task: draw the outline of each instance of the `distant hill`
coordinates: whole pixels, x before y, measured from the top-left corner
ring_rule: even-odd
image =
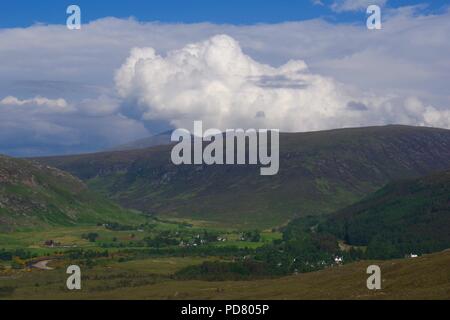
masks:
[[[332,215],[320,229],[330,232],[343,239],[349,244],[359,246],[368,246],[369,255],[373,258],[393,258],[402,256],[409,253],[419,254],[438,251],[450,248],[450,170],[421,178],[404,180],[390,184],[361,201]]]
[[[130,150],[143,149],[163,145],[167,145],[171,143],[172,130],[171,130],[156,135],[141,139],[111,148],[105,151],[123,151]]]
[[[435,171],[450,169],[450,131],[442,129],[401,126],[376,127],[345,129],[307,133],[288,133],[280,135],[280,170],[277,176],[259,176],[259,168],[251,166],[174,166],[170,160],[171,146],[160,146],[147,149],[61,157],[42,158],[37,160],[67,171],[84,180],[93,188],[120,202],[124,206],[174,218],[206,220],[221,224],[243,227],[270,227],[282,224],[296,216],[328,214],[352,204],[394,180],[426,175]]]
[[[93,224],[101,222],[118,221],[128,221],[139,222],[140,217],[135,214],[121,208],[103,197],[88,190],[86,185],[82,181],[63,171],[40,164],[29,161],[0,156],[0,231],[11,231],[18,228],[32,228],[38,226],[69,226],[77,224]]]

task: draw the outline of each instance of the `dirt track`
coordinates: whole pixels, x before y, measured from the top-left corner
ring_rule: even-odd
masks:
[[[34,267],[41,270],[53,270],[53,268],[49,267],[48,264],[49,262],[50,264],[51,260],[43,260],[38,262],[34,264],[33,263],[33,268]]]

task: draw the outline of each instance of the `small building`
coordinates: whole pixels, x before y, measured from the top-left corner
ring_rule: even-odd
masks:
[[[55,247],[56,243],[55,244],[54,240],[46,240],[44,243],[44,245],[48,247],[53,247],[51,248]]]
[[[336,256],[334,259],[335,263],[339,265],[342,264],[343,264],[343,257]]]

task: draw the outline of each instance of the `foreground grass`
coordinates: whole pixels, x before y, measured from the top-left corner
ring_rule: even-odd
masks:
[[[50,265],[56,270],[48,271],[33,270],[0,275],[0,288],[16,287],[13,292],[4,291],[2,299],[220,299],[290,299],[294,300],[299,299],[450,299],[450,251],[419,257],[418,258],[379,262],[360,262],[317,272],[275,279],[231,282],[181,281],[172,279],[171,274],[186,266],[201,263],[202,258],[170,258],[150,259],[121,263],[110,261],[87,270],[83,270],[83,290],[70,293],[65,287],[65,267],[68,262],[58,261]],[[369,291],[366,287],[366,268],[372,264],[380,265],[382,272],[382,291]]]

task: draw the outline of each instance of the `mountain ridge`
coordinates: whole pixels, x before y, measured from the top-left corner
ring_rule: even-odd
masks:
[[[170,160],[171,145],[138,150],[122,151],[73,156],[39,158],[35,160],[69,172],[85,181],[94,189],[103,193],[126,207],[142,210],[146,213],[181,219],[207,220],[227,225],[270,227],[282,224],[295,217],[313,214],[328,214],[352,204],[394,180],[425,175],[450,168],[450,130],[434,128],[390,125],[379,127],[353,128],[305,133],[280,133],[280,173],[272,177],[260,177],[258,166],[220,165],[174,166]]]
[[[163,145],[172,144],[171,140],[172,130],[169,130],[152,136],[136,140],[110,148],[103,152],[122,151],[126,151],[130,150],[143,149]]]

